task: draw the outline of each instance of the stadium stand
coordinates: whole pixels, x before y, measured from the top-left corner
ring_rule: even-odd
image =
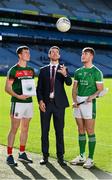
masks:
[[[112,21],[110,17],[112,16],[112,12],[111,10],[112,6],[111,1],[101,0],[97,1],[97,0],[92,1],[88,0],[68,0],[70,1],[64,0],[37,0],[19,0],[19,2],[18,4],[18,0],[1,0],[0,3],[0,7],[2,8],[6,8],[22,10],[26,10],[37,11],[41,13],[52,14],[59,14],[69,16],[75,16],[78,18],[92,19],[104,21]]]
[[[0,59],[0,74],[3,75],[7,72],[9,68],[17,62],[17,57],[15,52],[17,47],[22,44],[7,43],[3,44],[3,42],[0,47],[1,58]],[[34,45],[29,44],[28,46],[30,47],[31,55],[31,60],[29,63],[29,65],[33,66],[37,75],[41,66],[43,66],[49,63],[48,54],[47,55],[49,47],[50,46]],[[62,46],[61,53],[61,61],[62,65],[64,63],[68,68],[72,76],[74,74],[74,70],[82,66],[80,58],[81,52],[81,48],[75,48],[73,49],[65,47],[63,48]],[[105,76],[111,76],[112,72],[112,58],[111,51],[106,52],[106,53],[100,50],[96,50],[96,55],[94,60],[94,64],[102,70]]]
[[[0,51],[1,55],[0,62],[0,75],[5,75],[10,67],[17,62],[17,57],[15,52],[17,47],[24,44],[29,46],[31,51],[31,60],[29,64],[34,67],[35,71],[37,75],[40,67],[49,63],[48,55],[47,55],[49,47],[52,45],[56,45],[60,46],[62,50],[61,62],[68,66],[69,70],[72,76],[74,74],[74,70],[82,66],[80,59],[81,53],[82,48],[86,46],[90,46],[94,47],[96,51],[96,55],[94,61],[95,65],[100,68],[103,72],[105,77],[112,77],[112,50],[112,22],[111,18],[112,14],[111,10],[112,8],[112,3],[104,0],[94,1],[74,0],[44,0],[19,0],[19,4],[17,0],[0,0],[0,34],[1,38],[0,43]],[[69,32],[63,33],[59,32],[56,28],[56,24],[57,19],[62,16],[67,16],[71,20],[72,26]]]

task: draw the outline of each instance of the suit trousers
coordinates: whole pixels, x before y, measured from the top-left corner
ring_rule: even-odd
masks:
[[[49,136],[50,124],[51,118],[53,115],[53,122],[55,131],[56,141],[56,148],[57,158],[62,159],[63,159],[64,149],[64,122],[65,108],[59,108],[55,105],[55,101],[53,99],[51,102],[50,100],[48,104],[47,102],[46,108],[46,112],[44,112],[40,111],[41,121],[41,144],[42,152],[44,157],[48,157],[49,155]]]

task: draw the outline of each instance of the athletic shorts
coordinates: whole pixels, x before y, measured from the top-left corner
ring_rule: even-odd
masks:
[[[11,109],[10,114],[14,116],[13,117],[17,119],[28,118],[28,119],[33,117],[33,103],[26,103],[12,102],[11,105]]]
[[[86,103],[80,104],[78,108],[74,108],[74,114],[75,118],[88,119],[95,119],[96,117],[96,101],[95,98],[92,102],[88,102]],[[87,99],[87,97],[82,97],[78,96],[77,98],[77,102],[81,102]]]

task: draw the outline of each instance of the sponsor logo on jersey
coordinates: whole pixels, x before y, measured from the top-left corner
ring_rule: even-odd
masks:
[[[16,73],[16,77],[23,77],[28,76],[32,77],[33,75],[33,71],[31,70],[18,70]]]
[[[88,85],[88,81],[86,80],[81,79],[80,82],[81,85],[87,86]]]

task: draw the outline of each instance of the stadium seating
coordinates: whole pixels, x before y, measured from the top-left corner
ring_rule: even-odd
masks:
[[[112,22],[111,18],[108,17],[112,17],[112,5],[111,1],[107,1],[105,0],[101,1],[93,0],[95,1],[85,0],[68,0],[70,1],[64,0],[37,0],[19,0],[19,2],[18,4],[18,0],[1,0],[0,3],[0,7],[3,8],[17,9],[22,10],[26,10],[37,11],[41,13],[54,14],[59,14],[69,16],[74,16],[78,18],[93,19],[105,21],[110,21]]]
[[[9,26],[0,25],[0,35],[12,36],[13,38],[12,42],[8,42],[6,37],[5,41],[0,41],[0,52],[1,56],[0,61],[0,75],[6,75],[9,68],[17,62],[16,48],[20,45],[27,44],[28,43],[27,39],[31,38],[29,46],[31,51],[31,59],[29,65],[33,66],[38,76],[39,68],[49,63],[48,54],[48,50],[51,45],[57,45],[61,46],[61,63],[66,65],[69,69],[71,75],[73,75],[76,69],[82,66],[81,60],[81,51],[83,47],[87,46],[91,46],[95,47],[96,55],[93,63],[103,71],[105,77],[109,77],[112,76],[112,62],[111,47],[110,50],[107,48],[112,46],[112,42],[111,31],[110,27],[104,27],[109,23],[112,25],[111,15],[112,17],[112,3],[104,0],[100,1],[94,0],[95,1],[83,0],[49,0],[19,0],[19,4],[17,0],[0,0],[0,9],[4,8],[4,10],[9,9],[10,12],[15,9],[17,12],[21,13],[23,18],[27,14],[33,14],[33,11],[40,14],[40,16],[44,15],[44,21],[31,19],[30,20],[33,24],[27,24],[29,19],[21,19],[26,21],[26,26],[22,26],[16,27],[12,26],[9,22]],[[71,18],[71,20],[75,20],[72,25],[72,29],[67,33],[62,33],[57,30],[55,25],[56,17],[60,17],[60,15],[65,15]],[[16,42],[16,36],[18,40],[19,38],[25,40]],[[16,16],[16,20],[20,23],[20,19]],[[86,27],[88,21],[92,25]],[[96,28],[93,22],[98,22]],[[9,21],[12,22],[14,21],[9,17]],[[76,28],[77,20],[79,24]],[[105,48],[102,49],[102,44]],[[43,23],[44,26],[39,25]],[[17,11],[21,9],[23,11]],[[28,10],[26,14],[24,12]],[[100,23],[102,26],[98,26]],[[49,20],[50,16],[52,18]],[[41,43],[38,40],[40,39]],[[83,26],[79,27],[83,24]],[[12,18],[14,14],[11,17]]]
[[[20,44],[4,43],[0,44],[0,51],[1,55],[0,62],[0,74],[5,76],[9,68],[15,64],[16,64],[17,61],[16,48],[22,44]],[[80,67],[82,66],[81,59],[81,48],[67,48],[63,47],[65,48],[61,48],[61,60],[60,60],[62,64],[64,63],[68,68],[71,75],[73,76],[75,70]],[[35,70],[35,72],[38,76],[39,68],[49,63],[48,55],[48,51],[50,46],[34,45],[28,45],[30,49],[31,55],[31,59],[29,63]],[[102,50],[96,50],[96,56],[95,54],[94,64],[103,72],[105,77],[110,76],[111,76],[112,72],[112,58],[111,51],[106,52]],[[4,74],[3,72],[4,70]]]

